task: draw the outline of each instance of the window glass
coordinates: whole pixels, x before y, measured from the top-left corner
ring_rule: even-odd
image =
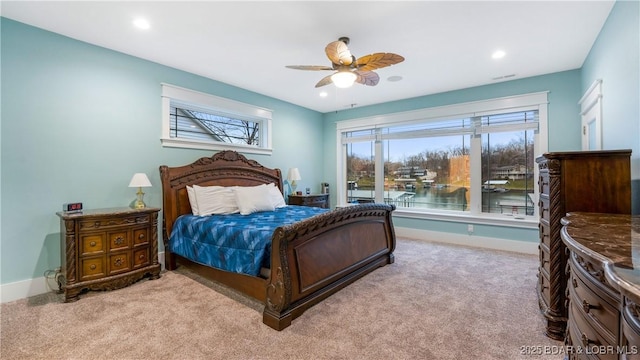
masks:
[[[507,214],[516,216],[523,215],[533,215],[535,203],[534,198],[534,141],[533,130],[518,131],[482,134],[482,212]]]
[[[409,139],[396,139],[384,141],[385,155],[385,202],[394,204],[399,207],[468,211],[470,183],[469,152],[470,135],[454,135],[450,136],[428,137]]]
[[[231,144],[260,145],[260,123],[253,121],[238,119],[232,117],[214,114],[207,112],[192,110],[182,107],[171,106],[170,123],[171,137],[176,138],[221,142]]]
[[[271,154],[271,127],[272,111],[267,109],[204,93],[167,84],[162,84],[162,136],[161,141],[163,146],[189,148],[220,151],[230,149],[246,153],[265,154]]]
[[[346,194],[346,201],[383,201],[414,214],[421,212],[454,217],[458,216],[511,217],[519,219],[536,215],[538,190],[535,184],[536,171],[534,154],[546,151],[547,108],[547,93],[535,93],[502,98],[352,120],[337,123],[338,135],[342,142],[346,163],[339,162],[338,173],[347,177],[338,185],[340,194]]]
[[[375,198],[375,167],[374,163],[375,159],[375,141],[367,141],[363,142],[356,142],[347,144],[347,163],[346,167],[347,173],[347,181],[346,185],[347,193],[347,202],[352,203],[365,203],[374,202]]]

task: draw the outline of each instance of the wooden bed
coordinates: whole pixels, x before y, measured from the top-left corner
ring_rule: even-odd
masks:
[[[271,266],[265,277],[228,272],[196,263],[169,251],[170,236],[174,222],[180,215],[192,213],[186,189],[186,185],[251,186],[273,183],[282,191],[283,182],[280,170],[267,168],[233,151],[222,151],[209,158],[203,157],[191,164],[177,167],[160,166],[163,197],[163,236],[165,247],[165,263],[167,270],[175,270],[178,263],[206,278],[223,284],[264,303],[263,323],[277,330],[282,330],[307,309],[375,269],[394,262],[395,236],[391,215],[395,206],[382,204],[363,204],[336,209],[290,225],[278,227],[272,236]]]

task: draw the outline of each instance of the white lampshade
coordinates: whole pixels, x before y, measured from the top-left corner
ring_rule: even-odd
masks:
[[[301,180],[301,177],[298,168],[290,168],[288,173],[287,180],[290,181],[296,181]]]
[[[130,182],[129,187],[151,187],[152,185],[149,180],[146,174],[144,173],[135,173],[132,178]]]
[[[336,87],[341,88],[347,88],[353,85],[357,77],[358,76],[354,73],[350,71],[339,71],[331,76],[332,81],[335,85]]]

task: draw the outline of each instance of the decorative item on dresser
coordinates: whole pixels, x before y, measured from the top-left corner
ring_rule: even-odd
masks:
[[[630,160],[631,150],[613,150],[606,151],[555,152],[544,154],[536,159],[539,169],[539,177],[538,181],[540,197],[538,205],[540,218],[539,228],[540,238],[539,251],[540,263],[537,289],[541,311],[547,322],[546,327],[547,336],[559,340],[564,339],[567,324],[566,291],[567,277],[565,270],[567,262],[567,255],[560,234],[562,226],[561,219],[568,212],[577,211],[631,214],[631,187]]]
[[[572,212],[562,219],[561,237],[569,252],[568,267],[568,322],[566,343],[570,359],[640,359],[640,318],[639,314],[640,292],[640,216],[615,214]]]
[[[141,187],[150,187],[152,186],[146,174],[144,173],[135,173],[132,178],[129,184],[129,187],[137,187],[138,189],[137,194],[136,192],[137,198],[132,207],[139,209],[147,207],[143,200],[144,194]]]
[[[295,205],[315,207],[325,208],[329,208],[329,194],[313,194],[309,195],[288,195],[288,205]]]
[[[288,172],[287,180],[288,180],[291,190],[291,194],[296,194],[297,184],[298,181],[302,179],[298,168],[290,168]]]
[[[110,208],[106,209],[85,210],[75,213],[57,212],[61,220],[61,270],[64,280],[61,289],[64,293],[65,302],[76,301],[83,290],[110,290],[125,287],[147,276],[153,279],[159,278],[161,267],[158,261],[157,220],[159,208],[134,209],[128,208]]]

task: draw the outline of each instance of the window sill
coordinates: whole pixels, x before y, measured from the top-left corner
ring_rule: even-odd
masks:
[[[265,155],[272,155],[272,148],[259,148],[252,146],[247,146],[225,143],[216,144],[212,143],[189,140],[170,138],[161,138],[162,147],[186,148],[190,149],[209,150],[217,151],[228,150],[235,150],[242,153]]]
[[[394,210],[393,215],[398,217],[427,220],[443,221],[463,223],[468,223],[506,227],[510,227],[530,229],[538,229],[539,220],[534,216],[524,216],[524,218],[515,218],[510,214],[469,214],[442,212],[436,212],[414,211],[404,208]]]

